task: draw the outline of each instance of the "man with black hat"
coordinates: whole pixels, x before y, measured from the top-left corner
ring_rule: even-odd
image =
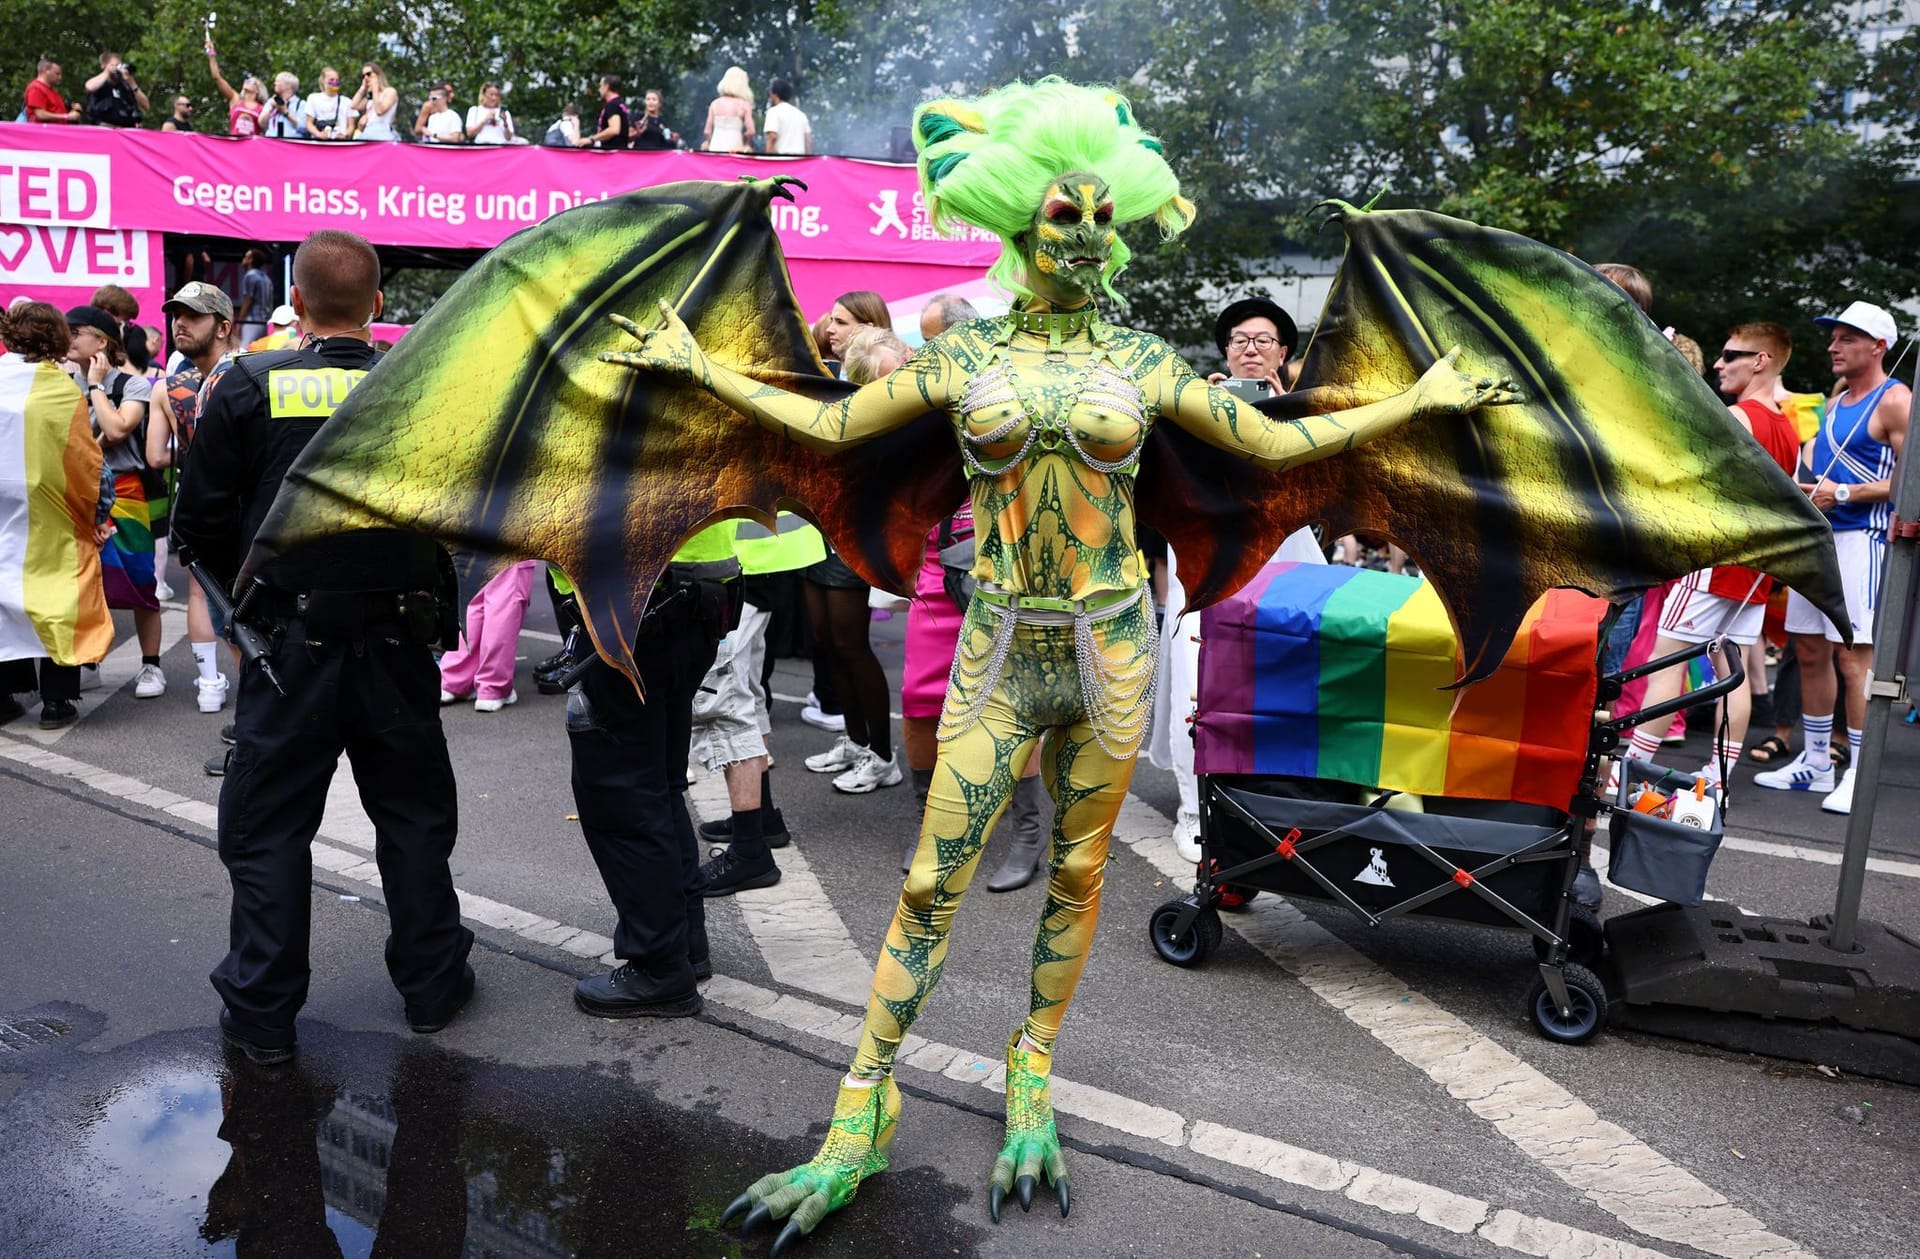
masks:
[[[1229,371],[1208,376],[1210,384],[1230,378],[1266,381],[1272,395],[1289,391],[1293,377],[1288,361],[1297,339],[1297,326],[1284,309],[1264,297],[1251,297],[1233,301],[1220,312],[1215,325],[1216,345],[1228,363]]]
[[[390,924],[385,961],[414,1033],[436,1033],[458,1014],[473,994],[472,933],[463,926],[449,867],[457,826],[456,789],[437,704],[439,674],[429,646],[452,638],[451,568],[438,548],[422,536],[365,530],[319,541],[269,562],[237,599],[233,619],[265,640],[242,666],[237,689],[235,743],[221,792],[217,849],[231,880],[230,952],[209,977],[223,1000],[222,1037],[258,1065],[285,1062],[295,1052],[295,1017],[308,996],[311,848],[339,756],[344,752],[376,831],[375,853]],[[229,591],[290,466],[331,414],[378,360],[367,331],[382,309],[379,257],[364,237],[327,229],[311,235],[294,255],[291,299],[307,336],[300,347],[231,357],[207,381],[198,429],[180,484],[173,536],[183,560],[196,559]]]

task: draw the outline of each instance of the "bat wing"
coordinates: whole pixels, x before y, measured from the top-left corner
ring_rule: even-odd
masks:
[[[1462,681],[1478,681],[1496,668],[1530,606],[1550,588],[1565,586],[1617,601],[1689,572],[1719,564],[1746,564],[1784,581],[1845,626],[1843,591],[1826,521],[1642,312],[1613,285],[1568,254],[1523,237],[1423,211],[1368,212],[1334,202],[1349,247],[1306,355],[1298,390],[1260,405],[1275,414],[1319,413],[1399,393],[1453,346],[1462,346],[1461,371],[1513,380],[1524,398],[1462,418],[1418,420],[1377,441],[1283,474],[1267,473],[1168,424],[1156,426],[1139,485],[1142,518],[1169,536],[1195,608],[1212,603],[1244,585],[1291,530],[1319,520],[1335,535],[1357,532],[1391,539],[1412,554],[1441,596],[1462,642]]]
[[[585,205],[511,237],[462,277],[408,336],[358,385],[298,458],[255,542],[247,570],[320,536],[362,529],[397,529],[425,534],[453,549],[468,593],[504,564],[534,557],[557,564],[573,582],[592,639],[604,658],[634,676],[632,649],[649,593],[679,544],[708,521],[746,515],[771,526],[777,509],[795,510],[822,528],[848,563],[873,585],[910,594],[928,530],[962,501],[965,481],[948,421],[935,412],[880,438],[827,458],[770,433],[690,384],[597,361],[601,351],[634,348],[609,313],[648,323],[662,298],[674,306],[709,355],[767,383],[825,401],[853,388],[827,375],[796,302],[767,209],[787,180],[666,184]]]

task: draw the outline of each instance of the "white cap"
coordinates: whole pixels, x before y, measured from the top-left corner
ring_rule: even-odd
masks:
[[[291,325],[297,321],[297,314],[289,304],[281,304],[273,310],[268,321],[270,326],[279,327],[285,327]]]
[[[1848,326],[1882,342],[1886,349],[1891,350],[1898,339],[1897,326],[1893,317],[1885,308],[1856,299],[1837,316],[1818,317],[1813,321],[1818,325],[1830,327],[1836,324]]]

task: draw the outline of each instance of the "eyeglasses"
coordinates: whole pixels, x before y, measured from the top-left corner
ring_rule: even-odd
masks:
[[[1262,350],[1270,350],[1281,344],[1280,339],[1271,334],[1234,334],[1228,338],[1227,345],[1229,350],[1243,349],[1250,345]]]
[[[1754,357],[1762,353],[1763,351],[1747,350],[1723,349],[1715,362],[1733,362],[1743,358]]]

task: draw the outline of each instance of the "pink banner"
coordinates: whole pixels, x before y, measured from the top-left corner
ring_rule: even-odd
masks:
[[[161,234],[143,230],[22,224],[0,221],[0,307],[20,296],[51,302],[63,310],[88,302],[97,286],[112,283],[127,289],[140,305],[139,323],[158,328],[162,322],[160,307],[164,299],[164,265]]]
[[[297,242],[315,229],[345,226],[383,245],[488,249],[512,233],[579,204],[662,183],[792,175],[808,185],[794,203],[775,201],[772,213],[806,310],[817,315],[838,291],[873,287],[892,301],[976,276],[993,261],[998,243],[984,232],[949,238],[934,233],[911,166],[844,158],[756,158],[681,152],[590,152],[527,146],[436,146],[388,143],[338,144],[0,123],[0,225],[0,262],[19,228],[199,233],[255,241]]]

